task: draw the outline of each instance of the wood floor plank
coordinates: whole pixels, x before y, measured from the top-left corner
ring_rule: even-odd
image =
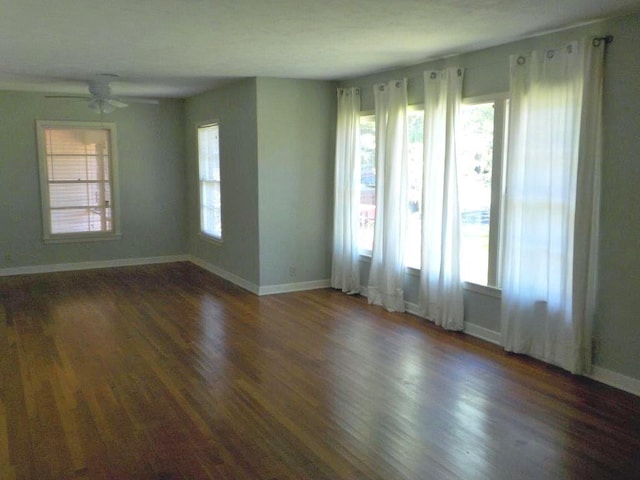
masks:
[[[262,297],[257,297],[189,263],[183,263],[0,278],[0,479],[138,479],[161,480],[206,479],[381,479],[629,479],[640,477],[640,398],[581,377],[576,376],[459,333],[446,332],[410,314],[394,314],[368,305],[365,299],[327,289]]]

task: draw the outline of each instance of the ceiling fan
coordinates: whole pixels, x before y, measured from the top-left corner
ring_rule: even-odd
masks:
[[[158,100],[142,98],[114,96],[112,92],[111,82],[119,77],[115,74],[99,74],[88,82],[89,95],[47,95],[46,98],[78,98],[87,100],[87,104],[90,109],[100,114],[107,114],[112,113],[115,109],[128,107],[128,103],[153,104],[159,104]]]

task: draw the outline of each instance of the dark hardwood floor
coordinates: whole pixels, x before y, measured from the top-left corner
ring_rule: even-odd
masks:
[[[462,334],[447,333],[412,315],[387,313],[363,300],[328,289],[258,298],[190,264],[174,264],[0,278],[0,480],[9,479],[491,479],[611,479],[640,478],[640,398],[581,377],[573,376],[525,357],[506,354],[499,348]]]

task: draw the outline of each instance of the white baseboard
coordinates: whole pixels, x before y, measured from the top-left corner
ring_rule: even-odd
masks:
[[[502,345],[501,340],[501,333],[468,322],[464,322],[464,327],[463,331],[465,333],[488,342],[498,345]]]
[[[640,396],[640,380],[635,378],[626,376],[610,370],[594,365],[592,373],[585,376],[599,382],[635,395]],[[501,340],[501,332],[492,330],[471,323],[465,322],[463,332],[467,334],[488,342],[498,345],[502,345]],[[405,302],[405,307],[407,312],[415,315],[420,316],[417,304],[410,302]],[[366,297],[367,288],[363,286],[361,289],[361,294]]]
[[[214,274],[223,278],[259,296],[270,295],[275,294],[326,288],[330,286],[330,279],[274,285],[260,286],[252,282],[250,282],[232,273],[218,267],[195,256],[191,256],[190,261],[195,264]]]
[[[417,316],[422,317],[419,312],[419,308],[417,304],[410,302],[405,301],[405,308],[406,312]],[[430,322],[429,318],[424,320],[429,320]]]
[[[48,273],[67,271],[73,271],[95,269],[130,266],[153,264],[168,263],[184,261],[189,261],[190,257],[187,255],[173,255],[171,256],[165,256],[138,258],[131,258],[110,260],[78,262],[58,264],[36,265],[23,267],[5,268],[0,269],[0,276],[7,276],[33,274]]]
[[[165,256],[94,261],[58,264],[40,265],[0,269],[0,277],[7,276],[84,270],[117,267],[189,261],[257,295],[266,295],[324,288],[330,287],[330,279],[268,286],[261,287],[238,276],[191,255],[173,255]],[[584,376],[635,395],[640,396],[640,380],[594,365],[592,374]],[[465,322],[463,331],[467,334],[497,345],[501,344],[501,333],[471,323]],[[411,314],[418,315],[418,305],[406,301],[406,311]],[[366,297],[367,287],[361,287],[361,295]]]
[[[620,374],[616,372],[594,365],[593,365],[591,374],[585,374],[585,376],[599,382],[635,395],[640,396],[640,380]],[[464,333],[468,334],[491,343],[498,345],[502,345],[500,332],[493,331],[477,325],[465,322]]]
[[[472,336],[494,344],[501,345],[501,337],[500,333],[468,322],[464,322],[463,332]],[[418,316],[421,316],[419,312],[419,308],[417,304],[410,302],[405,302],[405,307],[407,312]]]
[[[635,395],[640,396],[640,380],[635,378],[626,376],[610,370],[594,365],[591,374],[585,376],[602,383],[608,385]]]
[[[214,274],[254,294],[259,295],[259,286],[219,267],[194,256],[190,256],[189,261]]]
[[[310,281],[276,285],[263,286],[259,287],[258,295],[267,295],[300,291],[328,288],[330,285],[330,279]]]

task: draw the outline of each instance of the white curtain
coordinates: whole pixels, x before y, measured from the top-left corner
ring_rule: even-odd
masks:
[[[358,88],[340,88],[337,92],[337,119],[335,175],[333,242],[333,249],[331,286],[344,292],[357,293],[360,288],[358,240],[359,223],[359,170],[360,170],[358,149],[360,105],[360,93]]]
[[[589,372],[591,359],[591,327],[594,315],[600,180],[602,70],[604,42],[596,46],[589,40],[571,43],[559,49],[533,52],[530,56],[511,57],[511,96],[508,155],[505,197],[505,221],[502,282],[502,338],[506,350],[527,354],[577,373]]]
[[[460,246],[460,218],[458,202],[456,153],[456,123],[460,106],[463,76],[462,69],[451,68],[438,72],[424,72],[425,93],[424,118],[424,160],[422,204],[423,208],[421,273],[420,278],[419,305],[420,313],[446,329],[462,331],[464,318],[463,291],[460,276],[459,252]]]
[[[404,237],[407,225],[408,206],[408,132],[407,109],[407,85],[406,80],[374,85],[375,114],[376,118],[376,213],[374,229],[374,240],[368,286],[368,297],[369,303],[381,305],[388,310],[401,312],[405,310],[403,289],[404,273]]]

